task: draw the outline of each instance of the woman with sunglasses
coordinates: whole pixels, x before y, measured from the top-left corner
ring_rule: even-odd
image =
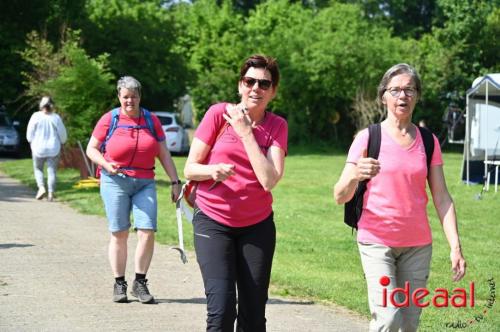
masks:
[[[193,222],[194,228],[194,244],[204,283],[207,300],[207,331],[234,331],[234,322],[237,317],[237,331],[266,331],[265,305],[267,301],[271,269],[275,246],[276,234],[273,218],[271,190],[277,185],[284,172],[284,159],[287,152],[288,127],[284,119],[266,110],[268,103],[276,96],[280,76],[277,62],[269,56],[254,55],[246,59],[240,70],[238,89],[241,99],[238,104],[220,103],[210,107],[196,131],[184,171],[186,179],[198,181]]]
[[[421,81],[414,68],[406,64],[397,64],[389,69],[383,77],[378,87],[378,98],[387,110],[387,117],[381,124],[381,142],[378,160],[367,157],[368,130],[364,129],[355,138],[349,151],[346,164],[341,176],[334,188],[334,198],[339,205],[351,200],[360,181],[369,180],[364,197],[362,214],[358,224],[357,241],[368,289],[368,297],[371,314],[370,331],[417,331],[421,309],[411,298],[408,307],[399,307],[389,300],[384,303],[383,288],[390,294],[396,287],[403,288],[408,284],[410,297],[415,289],[426,287],[430,266],[432,250],[432,238],[426,208],[428,200],[426,192],[426,182],[428,181],[434,204],[445,234],[451,249],[450,255],[454,281],[458,281],[465,275],[466,265],[462,254],[454,205],[446,186],[443,170],[443,162],[439,142],[433,134],[431,138],[435,143],[428,173],[427,160],[423,137],[419,129],[412,122],[412,114],[421,92]],[[403,299],[396,298],[397,305],[401,303]]]

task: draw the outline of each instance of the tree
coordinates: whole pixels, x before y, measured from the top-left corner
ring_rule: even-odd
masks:
[[[461,108],[465,107],[463,97],[474,79],[489,72],[500,70],[500,63],[498,59],[498,53],[500,49],[498,41],[498,10],[495,6],[496,1],[486,1],[470,0],[457,2],[452,0],[439,0],[438,3],[445,19],[443,27],[433,29],[432,33],[425,36],[419,41],[417,51],[412,53],[412,57],[417,66],[423,79],[424,87],[422,102],[420,103],[421,117],[425,117],[436,132],[442,127],[441,120],[443,112],[451,101],[447,96],[458,95]]]
[[[74,145],[77,141],[86,142],[91,134],[93,127],[104,111],[108,110],[114,99],[113,75],[109,71],[107,63],[108,56],[104,54],[95,58],[90,58],[79,45],[79,32],[69,30],[64,33],[64,38],[61,42],[61,48],[57,50],[45,39],[35,32],[30,33],[27,40],[28,47],[21,54],[22,58],[31,65],[32,70],[28,72],[23,72],[25,79],[24,83],[27,87],[26,94],[30,97],[37,100],[43,95],[47,94],[53,97],[58,111],[63,118],[69,134],[68,141],[70,145]]]
[[[177,18],[178,30],[183,32],[182,38],[177,42],[180,51],[187,61],[189,70],[189,86],[188,90],[193,99],[194,107],[199,110],[196,114],[198,119],[201,119],[208,107],[212,104],[219,101],[236,101],[239,66],[243,60],[248,55],[244,31],[245,21],[240,13],[235,11],[230,1],[224,1],[220,6],[210,0],[200,0],[191,5],[187,4],[177,6],[172,14]]]
[[[142,105],[155,110],[171,110],[174,100],[185,93],[186,89],[187,70],[184,59],[177,51],[176,42],[178,37],[173,15],[162,5],[162,1],[151,0],[147,1],[133,0],[124,2],[119,0],[92,0],[87,3],[86,10],[89,20],[83,31],[83,45],[92,57],[106,52],[110,54],[109,65],[112,72],[117,76],[131,75],[138,79],[143,86],[143,92]]]
[[[357,5],[334,3],[318,11],[307,8],[299,4],[290,5],[286,0],[269,2],[258,7],[249,19],[246,34],[249,40],[246,45],[258,45],[263,52],[277,57],[281,67],[283,78],[278,97],[271,107],[287,116],[290,129],[290,141],[295,142],[303,142],[321,140],[332,141],[337,131],[342,139],[350,141],[354,128],[349,114],[358,89],[362,89],[375,98],[375,90],[379,80],[386,69],[395,63],[401,62],[412,45],[398,38],[391,38],[389,29],[373,26],[363,18],[361,9]]]

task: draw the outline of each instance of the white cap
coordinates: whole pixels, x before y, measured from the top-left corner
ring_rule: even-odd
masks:
[[[51,98],[47,96],[44,96],[41,100],[39,106],[40,109],[43,109],[45,107],[49,108],[49,109],[53,107],[53,102]]]

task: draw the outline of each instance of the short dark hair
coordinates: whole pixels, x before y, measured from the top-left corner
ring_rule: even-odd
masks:
[[[240,70],[240,81],[243,79],[247,72],[250,67],[259,68],[263,68],[269,71],[271,75],[271,78],[274,88],[277,88],[279,84],[280,76],[278,64],[275,58],[259,54],[254,54],[245,60]]]
[[[387,88],[388,83],[390,82],[393,77],[403,74],[410,75],[415,85],[417,92],[417,98],[420,98],[422,86],[420,77],[415,68],[405,63],[400,63],[395,65],[388,69],[382,78],[378,86],[377,93],[377,100],[381,105],[382,101],[382,97],[385,92]]]

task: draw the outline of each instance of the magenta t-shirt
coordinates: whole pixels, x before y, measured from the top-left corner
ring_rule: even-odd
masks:
[[[235,165],[235,174],[219,184],[211,190],[207,189],[215,182],[211,179],[199,182],[196,199],[196,205],[209,217],[223,224],[233,227],[243,227],[252,225],[264,220],[271,214],[273,201],[271,193],[264,190],[255,174],[241,140],[231,126],[225,126],[226,120],[222,117],[227,103],[219,103],[210,107],[195,133],[196,138],[213,147],[203,164],[229,163]],[[287,145],[288,129],[286,121],[282,118],[270,112],[266,112],[263,121],[253,129],[253,133],[260,147],[263,154],[267,155],[268,149],[272,146],[276,146],[287,152]],[[215,140],[222,128],[223,131],[217,140]]]
[[[357,241],[364,243],[380,244],[392,247],[405,247],[426,245],[432,243],[432,237],[426,210],[428,199],[426,191],[427,175],[426,157],[424,144],[419,130],[417,130],[417,136],[413,143],[407,148],[402,147],[392,139],[390,135],[382,127],[381,145],[379,159],[381,169],[379,174],[368,182],[364,198],[362,215],[358,223]],[[367,146],[368,138],[368,130],[364,129],[355,138],[348,153],[347,162],[356,163]],[[431,162],[431,166],[443,164],[439,141],[433,134],[434,142],[434,150]]]
[[[147,127],[146,122],[143,116],[135,118],[128,117],[120,112],[119,117],[118,125],[106,145],[106,149],[104,157],[107,161],[116,163],[121,167],[131,166],[136,168],[122,171],[128,176],[138,178],[154,178],[155,157],[159,155],[160,148],[158,142]],[[103,115],[97,123],[92,134],[99,142],[104,142],[111,122],[111,111]],[[155,114],[150,113],[157,136],[160,142],[165,140],[165,135],[162,128],[161,123]],[[123,128],[120,126],[137,126],[137,125],[145,127],[140,129]]]

